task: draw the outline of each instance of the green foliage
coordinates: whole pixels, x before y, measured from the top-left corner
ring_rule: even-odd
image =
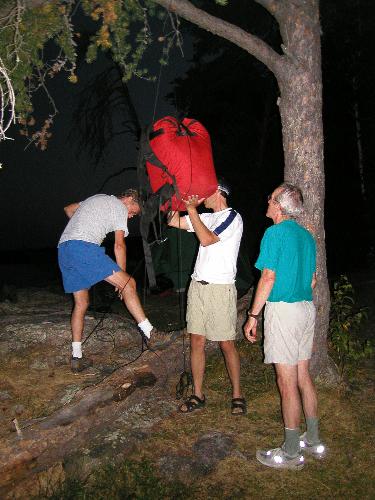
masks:
[[[0,31],[0,70],[0,88],[7,83],[4,74],[9,76],[16,98],[16,119],[23,127],[20,132],[42,149],[46,148],[48,139],[51,135],[49,129],[57,112],[54,101],[48,90],[48,80],[63,70],[68,71],[68,80],[74,84],[79,80],[76,74],[76,42],[80,35],[74,32],[72,18],[77,9],[76,1],[72,0],[53,0],[44,2],[41,6],[26,8],[23,3],[16,0],[8,0],[1,6]],[[159,19],[166,20],[166,12],[158,7],[152,0],[83,0],[79,3],[85,14],[96,22],[96,30],[90,40],[85,59],[90,63],[96,60],[99,51],[110,51],[115,62],[119,64],[125,81],[135,75],[142,78],[148,78],[148,70],[142,66],[142,60],[145,52],[153,40],[148,20],[152,15]],[[51,107],[51,112],[38,132],[31,133],[29,128],[35,126],[35,120],[32,116],[33,108],[32,101],[33,93],[40,89],[44,90]],[[170,40],[178,42],[178,35],[173,25],[171,32],[161,38],[168,40],[168,50],[171,45]],[[51,60],[45,60],[44,49],[49,42],[49,53],[55,47],[55,54]],[[167,59],[163,52],[163,63]]]
[[[122,499],[146,499],[150,500],[173,499],[180,499],[187,498],[192,491],[191,487],[188,489],[185,485],[178,481],[171,478],[173,482],[165,482],[155,474],[155,466],[148,460],[144,459],[138,462],[133,462],[129,460],[125,460],[122,464],[116,465],[109,465],[93,472],[86,482],[76,479],[70,479],[66,480],[59,490],[51,494],[41,492],[38,498],[43,498],[65,500],[71,499],[102,500],[121,498]]]
[[[354,290],[346,275],[341,275],[339,279],[334,283],[334,287],[330,315],[330,322],[328,336],[331,347],[333,348],[335,357],[338,362],[340,372],[342,376],[345,369],[352,363],[362,358],[369,357],[374,353],[374,348],[373,344],[370,340],[361,338],[359,334],[363,322],[367,317],[366,308],[356,308],[354,296]]]
[[[31,95],[33,91],[40,87],[48,72],[50,77],[64,66],[69,67],[69,72],[75,69],[76,56],[70,21],[72,2],[63,2],[51,1],[37,8],[24,10],[15,2],[6,2],[9,7],[9,12],[1,21],[0,42],[0,57],[11,79],[16,96],[16,110],[19,120],[25,120],[32,111]],[[48,40],[53,40],[57,47],[56,59],[50,65],[44,61],[43,49]],[[52,67],[58,60],[60,65]]]
[[[144,68],[139,68],[145,51],[151,42],[151,34],[148,23],[148,16],[154,13],[154,7],[150,9],[150,3],[146,2],[149,8],[143,6],[136,0],[128,0],[124,2],[112,0],[102,0],[95,2],[88,0],[83,0],[82,5],[85,13],[95,21],[99,22],[100,26],[95,35],[91,38],[91,42],[87,52],[87,61],[92,62],[96,59],[98,50],[111,50],[114,60],[119,64],[123,71],[124,75],[124,80],[128,80],[134,75],[141,76],[145,76],[148,71]],[[130,42],[134,38],[134,43]]]

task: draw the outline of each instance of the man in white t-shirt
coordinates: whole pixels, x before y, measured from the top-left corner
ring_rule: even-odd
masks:
[[[188,293],[187,312],[187,330],[191,335],[191,367],[194,385],[194,393],[179,408],[181,412],[188,413],[204,407],[205,401],[203,390],[203,380],[205,368],[205,345],[206,339],[218,341],[223,354],[232,386],[232,415],[242,415],[246,413],[246,400],[241,396],[240,383],[240,364],[239,355],[235,346],[237,311],[236,302],[237,296],[235,281],[239,248],[243,230],[242,218],[236,211],[228,207],[229,188],[224,181],[220,181],[216,192],[204,200],[205,207],[214,212],[198,215],[197,207],[203,200],[191,195],[184,201],[188,215],[181,218],[178,213],[174,213],[169,222],[170,226],[195,232],[200,244],[199,250]]]
[[[73,203],[63,209],[70,220],[59,241],[58,248],[58,258],[63,280],[64,289],[66,293],[73,293],[74,305],[71,318],[72,340],[72,350],[71,367],[73,372],[79,372],[91,365],[93,361],[83,358],[82,351],[82,338],[85,314],[89,305],[89,287],[103,280],[113,285],[129,311],[137,322],[140,330],[153,347],[160,347],[160,335],[147,319],[137,294],[135,281],[126,271],[126,247],[124,238],[128,235],[127,220],[140,213],[140,208],[137,190],[130,189],[118,197],[100,194],[91,197],[79,203]],[[100,246],[106,235],[113,231],[115,236],[114,251],[116,262],[105,254],[105,248]]]

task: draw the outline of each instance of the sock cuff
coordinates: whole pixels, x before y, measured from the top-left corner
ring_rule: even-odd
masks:
[[[82,358],[82,342],[74,342],[73,340],[72,345],[72,356],[78,358]]]
[[[153,326],[147,318],[146,319],[139,323],[138,322],[138,327],[139,327],[146,337],[150,338],[150,334],[153,328]]]

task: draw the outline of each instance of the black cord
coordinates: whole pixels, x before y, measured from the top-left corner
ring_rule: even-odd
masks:
[[[82,343],[83,346],[89,339],[92,335],[104,321],[109,311],[110,307],[114,302],[117,297],[114,295],[108,305],[108,310],[104,312],[102,316],[92,330],[87,336],[83,342]],[[130,280],[138,269],[144,259],[144,256],[143,258],[139,260],[133,272],[129,276],[129,278],[125,284],[119,292],[118,291],[118,296],[122,296],[123,291],[128,284]]]
[[[147,350],[148,350],[158,357],[163,364],[165,368],[166,378],[162,384],[164,387],[167,383],[169,378],[167,366],[165,362],[161,356],[159,356],[157,352],[148,345],[148,339],[141,330],[138,330],[142,340],[141,347],[141,351],[135,358],[131,360],[116,366],[116,368],[109,374],[101,379],[101,382],[113,373],[119,369],[130,365],[138,360],[143,354]],[[107,315],[111,305],[116,298],[116,294],[111,300],[108,306],[108,310],[104,312],[102,316],[94,327],[82,343],[82,345],[86,343],[93,334],[103,323]],[[119,296],[122,296],[123,291],[144,260],[144,256],[143,258],[139,260],[134,270],[125,284],[122,288],[118,293]]]

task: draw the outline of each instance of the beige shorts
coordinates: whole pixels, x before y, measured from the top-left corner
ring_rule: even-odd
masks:
[[[187,303],[187,329],[188,333],[203,335],[209,340],[218,341],[234,340],[236,336],[237,306],[237,292],[234,284],[210,284],[204,285],[192,279],[189,287]]]
[[[264,337],[264,345],[265,363],[279,363],[291,365],[296,365],[299,361],[306,360],[311,358],[314,333],[315,319],[315,308],[313,303],[308,301],[303,301],[294,303],[280,302],[267,302],[265,312]]]

